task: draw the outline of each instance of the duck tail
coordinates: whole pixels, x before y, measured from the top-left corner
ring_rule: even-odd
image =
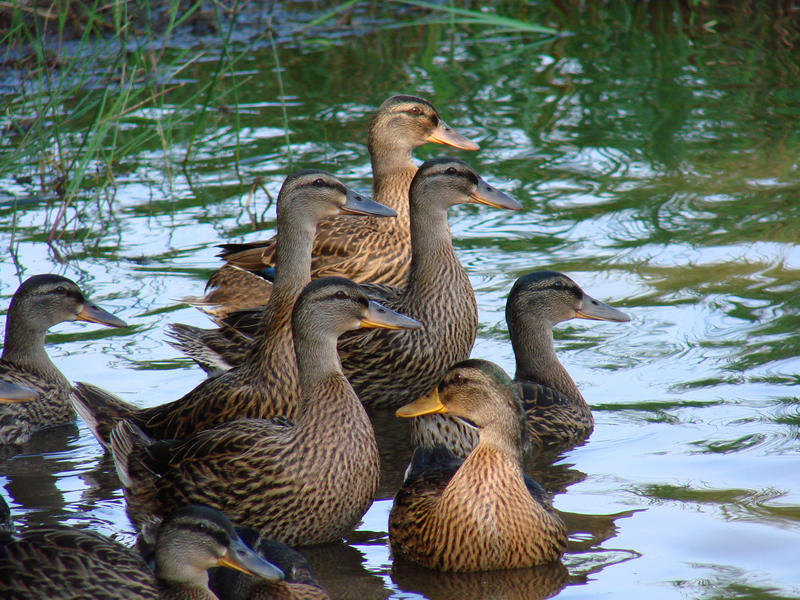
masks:
[[[128,490],[133,489],[139,474],[138,472],[136,477],[132,476],[131,467],[135,458],[143,453],[143,451],[153,442],[139,427],[130,421],[122,419],[115,425],[110,434],[110,449],[119,478],[123,486]]]
[[[179,442],[172,440],[154,441],[132,421],[123,419],[116,424],[110,434],[110,448],[117,473],[124,490],[129,518],[136,528],[141,531],[146,540],[153,542],[163,509],[157,501],[157,484],[163,470],[168,464],[170,449]]]
[[[137,411],[136,407],[124,401],[110,393],[98,387],[86,383],[78,382],[74,386],[70,397],[75,410],[91,430],[97,439],[108,450],[110,446],[110,434],[115,424],[121,419],[130,417]]]
[[[172,338],[168,344],[194,360],[210,377],[216,376],[230,369],[232,365],[228,364],[219,352],[215,351],[206,339],[215,332],[197,327],[178,323],[169,325],[168,336]]]

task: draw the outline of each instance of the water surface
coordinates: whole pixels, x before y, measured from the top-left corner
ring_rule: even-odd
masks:
[[[491,358],[513,373],[513,357],[503,316],[505,297],[517,276],[536,269],[563,270],[595,297],[631,313],[631,324],[569,321],[555,329],[557,351],[594,410],[597,428],[586,444],[550,460],[530,459],[529,470],[551,491],[571,533],[562,567],[465,577],[437,576],[391,559],[387,543],[387,516],[407,459],[406,426],[387,414],[375,415],[376,432],[384,450],[384,474],[378,499],[345,543],[307,550],[319,578],[337,598],[538,598],[787,598],[800,596],[796,551],[800,526],[798,356],[800,189],[800,129],[800,62],[791,46],[798,34],[771,10],[704,13],[661,8],[658,3],[578,8],[498,4],[497,11],[555,26],[574,35],[544,43],[532,35],[447,24],[385,27],[418,18],[422,13],[359,4],[346,20],[299,35],[299,26],[316,16],[314,4],[298,3],[275,12],[281,93],[271,43],[256,31],[268,8],[245,14],[231,47],[245,52],[220,89],[237,84],[238,103],[209,115],[184,173],[180,164],[189,147],[190,128],[169,132],[167,146],[156,141],[114,166],[115,187],[102,190],[90,186],[71,203],[59,239],[44,243],[60,202],[41,180],[41,156],[30,156],[7,168],[15,139],[0,141],[0,246],[0,291],[4,308],[20,281],[37,272],[56,272],[75,279],[97,302],[132,324],[122,332],[71,323],[54,328],[47,351],[69,379],[92,382],[144,407],[175,399],[202,380],[203,373],[165,343],[165,327],[174,321],[208,326],[206,317],[178,300],[199,293],[217,262],[216,243],[263,238],[274,232],[274,207],[263,190],[275,197],[285,172],[298,167],[325,167],[362,190],[371,184],[365,125],[374,108],[393,92],[412,93],[431,99],[451,126],[480,143],[480,153],[459,153],[489,182],[517,197],[526,207],[518,215],[462,206],[449,213],[454,245],[473,282],[480,310],[480,329],[473,356]],[[100,531],[128,543],[134,538],[113,466],[81,422],[40,435],[20,452],[0,458],[0,479],[19,526],[62,521]],[[180,75],[188,88],[211,77],[221,50],[219,36],[187,29],[165,52],[178,52],[180,43],[204,45],[203,57]],[[127,128],[155,127],[164,114],[144,108],[129,115]],[[428,144],[417,153],[419,159],[455,152]],[[291,156],[287,152],[281,100],[287,109]],[[0,91],[10,103],[11,85],[6,80]]]

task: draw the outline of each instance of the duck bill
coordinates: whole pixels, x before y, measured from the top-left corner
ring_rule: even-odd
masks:
[[[398,409],[395,413],[397,417],[408,418],[432,414],[447,413],[446,407],[442,403],[438,394],[438,388],[434,388],[430,393]]]
[[[443,121],[439,119],[439,123],[435,130],[431,133],[427,139],[428,142],[437,143],[451,146],[460,149],[474,151],[479,150],[479,145],[458,133],[449,126]]]
[[[407,329],[418,329],[422,327],[418,321],[389,309],[376,302],[371,300],[368,307],[367,313],[360,321],[360,328],[366,328]]]
[[[469,201],[475,203],[484,204],[496,208],[514,210],[521,210],[523,207],[519,202],[507,194],[490,186],[482,179],[478,177],[478,184],[476,190],[469,195]]]
[[[275,582],[284,580],[284,573],[276,566],[257,555],[254,551],[249,548],[239,539],[234,539],[231,543],[225,555],[218,560],[218,565],[231,568],[260,578],[269,581]]]
[[[630,316],[623,312],[597,300],[589,296],[584,293],[581,309],[577,310],[576,317],[584,319],[621,322],[626,322],[630,321]]]
[[[344,214],[363,215],[381,217],[397,217],[396,211],[375,201],[368,197],[348,189],[346,195],[346,201],[344,207],[339,210]]]
[[[92,304],[86,303],[78,314],[76,320],[80,320],[90,322],[97,323],[113,327],[127,327],[126,323],[118,318],[97,306]]]
[[[5,403],[5,404],[26,402],[36,399],[39,395],[37,391],[8,382],[0,381],[0,403]]]

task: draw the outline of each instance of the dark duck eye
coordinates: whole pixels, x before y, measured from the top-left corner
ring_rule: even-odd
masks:
[[[564,289],[565,286],[563,282],[561,281],[557,281],[552,285],[553,289],[560,290]]]
[[[450,175],[454,175],[457,174],[457,170],[456,168],[451,166],[446,169],[446,173]]]
[[[321,178],[316,178],[318,179],[314,180],[313,185],[317,186],[318,187],[324,186],[325,184],[324,180]]]

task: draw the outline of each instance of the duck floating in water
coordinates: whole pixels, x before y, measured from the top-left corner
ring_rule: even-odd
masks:
[[[430,394],[398,410],[396,414],[402,418],[438,413],[448,414],[479,430],[478,443],[463,462],[444,448],[417,448],[402,487],[395,496],[389,519],[389,541],[393,554],[424,566],[443,571],[474,571],[528,567],[557,561],[565,549],[567,538],[566,526],[555,512],[539,486],[526,484],[521,462],[525,441],[525,414],[512,382],[500,367],[487,361],[471,359],[457,364],[449,369],[438,386]]]
[[[14,294],[6,319],[5,341],[0,362],[0,381],[30,389],[36,393],[36,397],[24,402],[19,402],[20,398],[4,398],[15,402],[0,402],[0,445],[22,444],[29,440],[33,433],[46,427],[72,422],[76,416],[69,399],[72,385],[51,361],[45,349],[45,338],[48,328],[62,322],[79,320],[103,324],[112,327],[126,327],[126,323],[89,301],[74,282],[60,275],[44,274],[28,278]]]
[[[573,380],[558,359],[553,346],[552,328],[558,323],[574,318],[623,322],[631,320],[628,315],[589,296],[571,279],[564,274],[552,271],[537,271],[519,278],[511,289],[506,306],[506,318],[516,361],[515,386],[523,402],[526,415],[526,425],[530,448],[537,450],[560,451],[572,447],[586,439],[593,429],[594,422],[591,411]],[[412,442],[414,446],[444,445],[458,456],[466,457],[477,444],[479,432],[461,421],[444,415],[430,415],[412,420]]]

